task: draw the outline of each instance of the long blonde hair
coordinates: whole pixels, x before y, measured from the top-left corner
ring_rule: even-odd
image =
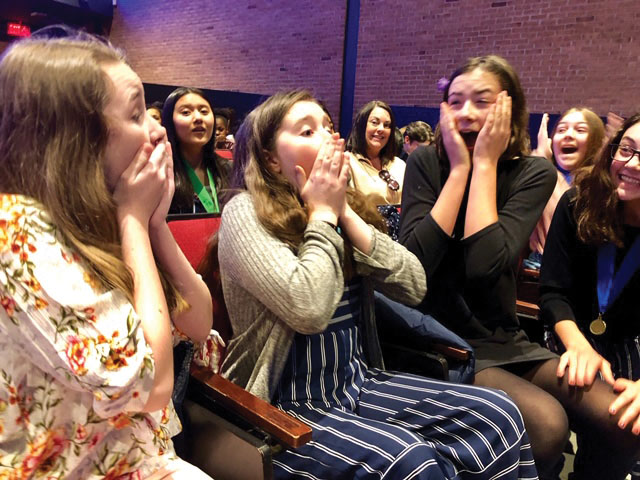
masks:
[[[103,161],[109,133],[108,121],[103,112],[109,98],[110,86],[102,67],[106,64],[124,62],[124,54],[109,44],[87,34],[79,34],[68,38],[31,38],[16,43],[7,49],[0,62],[0,162],[3,172],[0,176],[0,191],[25,195],[33,198],[42,204],[67,242],[83,256],[90,271],[106,289],[120,289],[132,302],[134,287],[132,275],[123,261],[115,204],[106,184],[103,169]],[[185,306],[182,298],[165,276],[161,274],[169,309]]]

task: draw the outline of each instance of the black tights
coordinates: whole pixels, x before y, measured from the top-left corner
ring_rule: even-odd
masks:
[[[558,358],[534,364],[520,376],[500,368],[492,367],[476,373],[474,384],[503,390],[512,398],[522,413],[538,469],[541,475],[551,471],[560,458],[569,435],[569,425],[580,436],[597,440],[586,443],[598,448],[581,448],[577,454],[574,466],[575,478],[582,479],[616,480],[624,478],[640,455],[640,440],[627,428],[623,431],[617,425],[620,414],[610,415],[608,411],[609,406],[617,396],[606,382],[598,380],[588,389],[580,389],[567,385],[566,376],[559,380],[556,374]]]

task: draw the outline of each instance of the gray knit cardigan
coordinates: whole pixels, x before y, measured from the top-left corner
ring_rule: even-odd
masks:
[[[219,232],[219,262],[224,297],[233,331],[221,370],[223,375],[252,393],[268,401],[272,399],[286,363],[295,333],[316,334],[325,330],[336,309],[344,290],[342,263],[344,252],[343,238],[328,224],[318,221],[309,222],[305,231],[303,242],[296,251],[266,231],[257,218],[252,198],[244,192],[235,196],[225,207]],[[371,227],[374,233],[371,252],[368,256],[354,248],[355,272],[363,277],[363,295],[361,324],[363,348],[370,367],[384,368],[373,310],[373,288],[397,301],[410,305],[417,305],[426,294],[426,279],[423,267],[414,255],[384,234]]]

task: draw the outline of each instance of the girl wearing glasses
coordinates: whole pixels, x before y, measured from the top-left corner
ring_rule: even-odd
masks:
[[[502,389],[512,397],[522,413],[540,474],[545,476],[558,463],[568,437],[568,417],[579,422],[575,429],[595,430],[606,440],[602,448],[604,455],[591,459],[592,478],[618,478],[631,468],[637,444],[630,434],[625,435],[612,420],[596,418],[594,414],[601,392],[586,392],[579,399],[566,380],[559,382],[557,376],[559,361],[557,355],[530,341],[520,326],[515,309],[516,293],[515,270],[518,258],[555,185],[556,173],[551,163],[538,157],[528,156],[527,112],[524,95],[516,73],[504,59],[496,56],[471,58],[452,75],[444,94],[435,147],[415,151],[405,176],[400,241],[420,258],[427,273],[430,289],[421,307],[468,341],[477,353],[475,384]]]
[[[402,187],[406,165],[404,161],[394,155],[397,149],[394,132],[396,127],[394,115],[389,105],[384,102],[376,100],[368,103],[361,108],[356,117],[346,147],[349,153],[349,161],[351,180],[350,184],[357,190],[369,196],[376,205],[397,204],[401,203]]]
[[[602,421],[617,425],[620,437],[626,436],[629,443],[638,446],[637,439],[630,440],[630,434],[640,435],[640,325],[638,318],[640,301],[640,113],[627,120],[605,148],[595,165],[578,171],[572,188],[560,199],[548,236],[541,270],[540,291],[541,316],[545,322],[555,326],[555,331],[565,349],[557,368],[557,376],[583,392],[601,392],[596,414]],[[579,435],[575,469],[588,473],[589,458],[594,457],[603,462],[603,442],[597,431],[587,430]]]
[[[231,198],[225,206],[217,243],[221,282],[233,332],[222,367],[224,376],[313,427],[313,441],[299,448],[284,451],[274,458],[274,478],[390,479],[537,478],[520,413],[507,396],[494,390],[454,384],[384,370],[373,310],[373,288],[401,302],[414,305],[423,298],[426,288],[424,270],[415,256],[368,223],[380,225],[380,217],[347,188],[348,166],[342,140],[329,132],[329,118],[311,94],[295,91],[274,95],[247,116],[237,134]]]

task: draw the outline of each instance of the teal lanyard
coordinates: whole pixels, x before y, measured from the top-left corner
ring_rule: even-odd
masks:
[[[194,189],[203,206],[208,213],[219,213],[220,211],[217,196],[216,186],[212,175],[209,169],[205,169],[209,179],[209,184],[213,195],[209,194],[209,193],[198,177],[195,171],[187,161],[183,160],[183,164],[187,171],[189,178]]]

